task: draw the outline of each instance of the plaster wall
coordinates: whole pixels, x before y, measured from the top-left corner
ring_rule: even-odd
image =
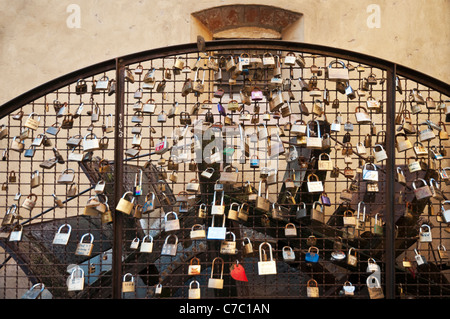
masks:
[[[447,22],[450,17],[450,0],[414,0],[404,1],[382,0],[375,1],[369,0],[319,0],[311,1],[301,0],[289,1],[285,0],[267,1],[242,0],[238,2],[227,0],[151,0],[114,1],[98,0],[33,0],[0,1],[2,8],[0,23],[0,66],[3,75],[0,79],[0,105],[18,95],[52,79],[83,67],[115,57],[155,48],[196,41],[196,35],[201,34],[208,40],[212,35],[190,13],[218,6],[237,4],[257,4],[272,5],[303,14],[302,19],[284,32],[283,39],[338,47],[379,57],[413,68],[447,82],[450,80],[450,67],[448,61],[450,54],[450,29]],[[379,28],[369,28],[375,12],[371,10],[373,3],[379,7]],[[79,29],[70,27],[79,22]]]

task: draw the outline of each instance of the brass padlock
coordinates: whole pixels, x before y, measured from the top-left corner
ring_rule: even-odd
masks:
[[[115,209],[125,214],[130,215],[134,207],[134,202],[133,198],[132,201],[128,201],[126,198],[128,194],[132,195],[133,193],[130,191],[127,192],[126,191],[120,199]]]

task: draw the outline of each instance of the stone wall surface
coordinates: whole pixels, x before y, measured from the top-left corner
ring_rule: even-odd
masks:
[[[2,7],[0,23],[0,65],[3,75],[0,79],[0,104],[4,103],[18,95],[55,78],[83,67],[115,57],[150,49],[195,41],[198,34],[202,34],[207,40],[212,38],[211,30],[219,31],[221,26],[246,23],[250,27],[258,24],[284,26],[293,15],[285,11],[301,14],[301,24],[295,23],[283,32],[283,39],[337,47],[372,55],[413,68],[447,82],[450,80],[450,67],[448,61],[450,54],[450,29],[448,23],[450,16],[450,0],[416,0],[404,1],[382,0],[375,1],[369,0],[358,1],[352,0],[290,0],[264,1],[242,0],[238,2],[225,0],[132,0],[79,0],[75,1],[57,0],[18,0],[12,1],[0,0]],[[379,9],[379,28],[369,28],[374,12],[371,5],[377,5]],[[207,9],[209,25],[202,25],[201,19],[193,14]],[[249,5],[244,12],[235,10],[229,5]],[[256,5],[274,6],[273,10],[257,7]],[[221,6],[227,6],[225,10],[213,9]],[[80,28],[71,28],[78,22]]]

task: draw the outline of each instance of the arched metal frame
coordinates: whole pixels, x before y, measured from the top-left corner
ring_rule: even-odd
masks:
[[[206,42],[206,51],[237,50],[269,50],[292,51],[322,55],[340,59],[350,60],[377,68],[386,72],[386,129],[387,133],[386,148],[388,158],[385,163],[386,179],[385,201],[386,213],[385,254],[386,298],[390,299],[396,297],[395,288],[395,249],[394,244],[395,234],[394,209],[395,191],[394,187],[396,167],[395,156],[389,156],[395,153],[395,133],[396,100],[395,96],[397,75],[421,84],[446,96],[450,96],[450,85],[409,68],[381,59],[367,55],[340,49],[317,45],[273,40],[221,40],[219,41]],[[124,100],[125,96],[125,71],[128,65],[169,56],[173,56],[198,52],[196,43],[187,44],[155,49],[125,56],[103,62],[68,74],[33,89],[4,104],[0,109],[0,119],[21,107],[43,96],[75,82],[79,79],[93,76],[105,72],[115,71],[117,84],[115,99],[115,136],[114,171],[117,176],[123,176],[124,150],[124,142],[123,121],[125,114]],[[114,235],[112,244],[113,252],[112,277],[113,288],[112,297],[121,298],[122,267],[123,219],[122,214],[114,214],[113,231]],[[117,178],[114,184],[114,198],[118,199],[122,196],[124,187],[123,179]],[[109,205],[115,205],[115,201]]]

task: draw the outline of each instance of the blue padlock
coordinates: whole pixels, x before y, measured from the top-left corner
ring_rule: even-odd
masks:
[[[317,263],[319,259],[319,250],[317,247],[313,246],[311,246],[308,250],[308,251],[305,255],[305,261],[312,263]],[[316,251],[314,252],[310,251],[313,250],[312,249]]]
[[[253,168],[257,168],[259,167],[259,163],[260,161],[257,155],[253,155],[250,160],[250,167]]]

